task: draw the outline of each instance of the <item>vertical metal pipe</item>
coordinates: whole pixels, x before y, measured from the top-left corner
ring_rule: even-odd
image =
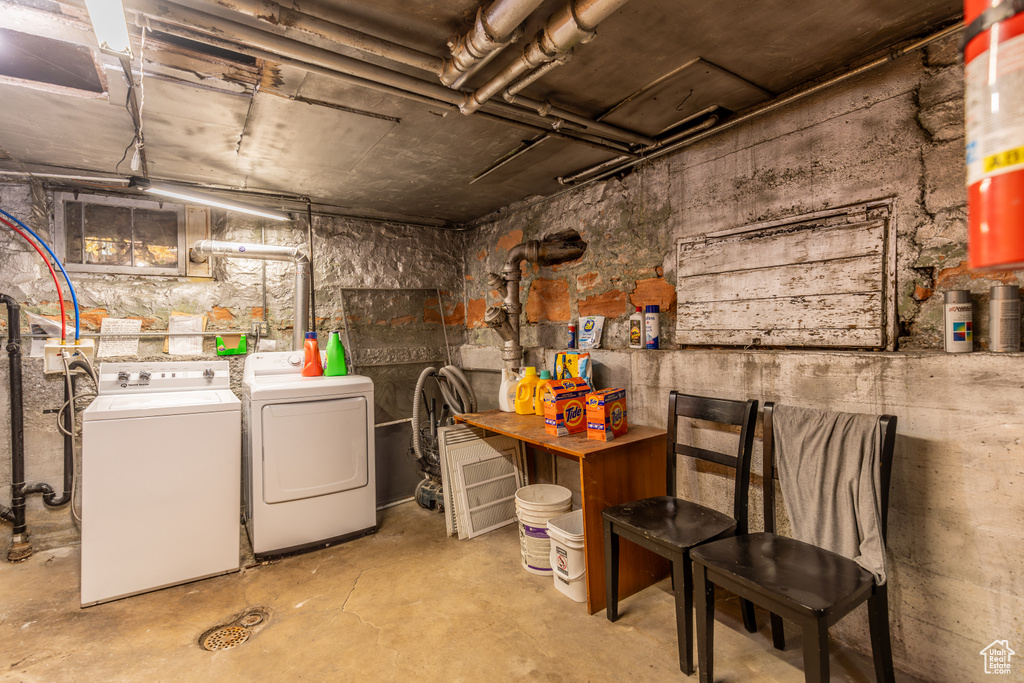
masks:
[[[310,267],[308,261],[296,262],[295,287],[295,305],[293,328],[293,350],[303,349],[303,339],[305,331],[314,331],[310,327],[309,317],[310,283]]]
[[[310,321],[311,331],[317,331],[317,320],[316,315],[315,292],[314,267],[313,262],[314,255],[313,232],[312,223],[313,217],[311,209],[311,201],[307,198],[307,232],[309,253],[308,256],[310,273],[309,280],[309,291]]]

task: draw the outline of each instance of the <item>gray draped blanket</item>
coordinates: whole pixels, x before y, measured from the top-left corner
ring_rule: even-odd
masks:
[[[884,546],[881,531],[881,511],[878,416],[829,412],[821,410],[778,405],[774,412],[775,456],[785,503],[796,539],[830,550],[851,559],[875,575],[876,583],[880,585],[886,582]]]

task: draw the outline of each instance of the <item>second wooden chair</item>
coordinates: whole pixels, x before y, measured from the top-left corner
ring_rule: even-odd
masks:
[[[609,507],[603,511],[607,616],[613,623],[618,617],[618,572],[619,538],[624,538],[671,561],[678,636],[680,670],[689,675],[693,673],[693,608],[692,573],[689,555],[690,548],[709,541],[747,532],[748,494],[751,454],[758,404],[756,400],[739,401],[687,395],[672,391],[669,396],[666,495]],[[675,497],[677,455],[713,462],[735,469],[732,516],[692,502]],[[679,442],[678,425],[679,417],[741,427],[735,455],[714,451]],[[752,604],[743,603],[744,624],[749,631],[756,631]]]

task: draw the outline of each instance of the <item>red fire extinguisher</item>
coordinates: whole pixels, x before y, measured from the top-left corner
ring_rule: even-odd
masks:
[[[1024,267],[1024,0],[965,0],[964,60],[965,64],[966,148],[968,199],[968,265],[973,270],[1009,270]]]

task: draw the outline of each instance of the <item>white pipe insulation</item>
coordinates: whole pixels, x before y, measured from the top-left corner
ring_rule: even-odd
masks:
[[[196,242],[190,250],[190,260],[199,263],[204,262],[211,256],[260,260],[290,261],[296,265],[295,282],[293,336],[292,349],[297,350],[303,348],[303,334],[308,329],[309,315],[309,298],[310,266],[308,256],[303,252],[302,247],[293,247],[229,242],[210,240],[201,240]]]

